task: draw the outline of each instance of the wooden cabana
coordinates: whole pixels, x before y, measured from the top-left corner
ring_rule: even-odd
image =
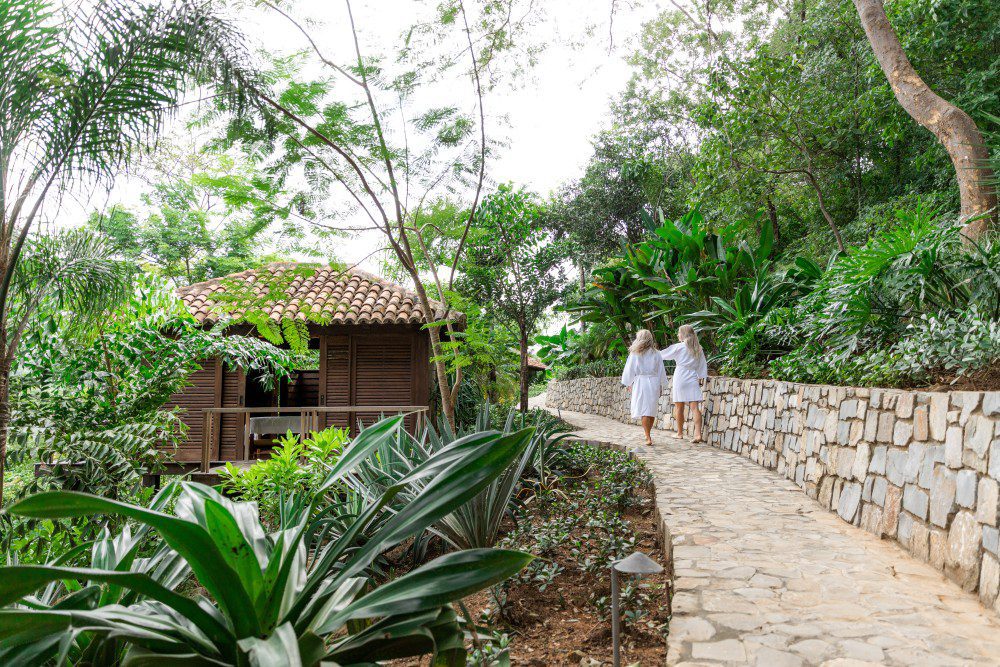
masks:
[[[189,386],[171,398],[188,427],[187,439],[174,452],[175,467],[200,468],[203,473],[222,462],[252,460],[278,436],[290,430],[297,433],[334,425],[354,429],[359,421],[368,423],[383,414],[413,412],[406,420],[411,429],[428,406],[430,389],[430,349],[425,316],[415,292],[356,269],[342,271],[328,267],[310,268],[284,262],[196,284],[177,290],[190,312],[203,326],[215,326],[224,312],[233,310],[232,294],[243,292],[253,295],[258,310],[275,322],[294,317],[307,325],[310,349],[318,351],[317,367],[302,370],[271,388],[265,388],[250,372],[226,369],[220,359],[206,359],[189,380]],[[232,328],[231,335],[256,335],[255,328],[245,326]],[[432,322],[446,317],[442,308],[435,302]],[[452,313],[453,320],[461,321],[461,314]]]

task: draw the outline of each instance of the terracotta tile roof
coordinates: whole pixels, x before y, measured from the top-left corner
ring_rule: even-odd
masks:
[[[340,270],[293,263],[276,263],[261,268],[246,271],[180,288],[176,291],[199,323],[214,323],[224,314],[242,315],[249,300],[263,304],[263,313],[275,321],[287,317],[329,324],[399,324],[426,323],[416,292],[358,269]],[[439,302],[431,302],[435,310],[433,320],[443,319],[445,311]],[[452,312],[453,321],[463,322],[463,314]],[[275,299],[267,298],[271,290],[282,292]]]
[[[539,358],[530,354],[528,357],[527,364],[529,370],[548,370],[549,367]]]

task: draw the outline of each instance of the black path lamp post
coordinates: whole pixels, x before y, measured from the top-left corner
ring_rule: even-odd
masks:
[[[648,575],[657,574],[663,572],[663,567],[641,552],[636,552],[625,558],[613,562],[611,568],[612,635],[613,643],[613,667],[620,667],[621,663],[620,628],[620,590],[618,573],[634,576],[640,579]]]

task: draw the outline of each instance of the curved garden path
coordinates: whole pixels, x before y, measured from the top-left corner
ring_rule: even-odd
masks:
[[[847,524],[801,492],[793,483],[732,453],[667,437],[663,431],[654,431],[655,449],[641,447],[642,429],[598,416],[562,411],[581,439],[610,442],[633,448],[654,473],[659,511],[672,537],[675,583],[668,660],[669,665],[752,664],[779,667],[786,665],[1000,665],[1000,619],[933,568],[912,558],[898,547]],[[531,403],[543,407],[544,397]]]

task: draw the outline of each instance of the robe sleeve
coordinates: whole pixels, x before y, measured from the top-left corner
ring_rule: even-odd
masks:
[[[700,360],[698,372],[698,378],[707,378],[708,374],[707,362],[707,358],[704,352],[700,356]]]
[[[683,344],[674,344],[665,349],[659,352],[663,360],[672,360],[676,361],[682,349]]]
[[[624,386],[630,386],[633,384],[637,370],[637,360],[634,354],[630,354],[628,357],[622,374],[621,381]]]
[[[659,370],[659,380],[662,386],[668,382],[668,378],[662,358],[658,360]]]

